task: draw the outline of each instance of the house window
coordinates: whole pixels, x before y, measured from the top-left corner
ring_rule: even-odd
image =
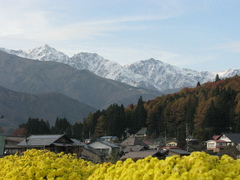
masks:
[[[214,143],[208,143],[208,148],[214,148]]]

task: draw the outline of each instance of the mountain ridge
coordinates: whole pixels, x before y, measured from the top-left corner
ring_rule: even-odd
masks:
[[[126,105],[137,102],[138,98],[141,96],[147,100],[155,97],[162,94],[161,93],[140,88],[136,88],[132,86],[109,79],[102,78],[87,70],[79,70],[66,64],[50,61],[40,61],[32,60],[13,55],[0,51],[0,69],[1,67],[0,76],[0,85],[11,90],[37,94],[41,93],[54,92],[60,93],[74,99],[76,99],[97,109],[101,109],[106,107],[113,103],[117,103]]]
[[[92,72],[97,75],[105,78],[114,80],[128,84],[132,86],[141,88],[145,88],[153,90],[163,91],[167,92],[168,90],[179,89],[186,87],[194,87],[198,82],[203,83],[210,81],[214,81],[216,74],[219,74],[220,78],[231,77],[237,74],[240,75],[240,69],[232,69],[224,71],[215,72],[203,71],[199,72],[194,70],[183,68],[179,68],[170,64],[152,58],[145,60],[141,60],[137,62],[122,66],[116,62],[105,59],[101,56],[95,53],[80,52],[70,57],[59,51],[45,44],[44,46],[39,47],[24,51],[22,50],[8,50],[4,48],[0,48],[1,49],[10,54],[16,55],[21,57],[43,61],[54,61],[62,63],[67,64],[79,70],[86,69]]]
[[[43,119],[47,121],[53,126],[57,117],[62,118],[68,118],[69,122],[73,123],[77,121],[83,121],[84,117],[88,116],[88,113],[96,111],[96,109],[64,95],[57,93],[50,93],[32,94],[23,92],[19,92],[8,89],[0,85],[0,113],[3,117],[0,122],[0,127],[8,129],[15,128],[21,124],[26,122],[29,117]]]

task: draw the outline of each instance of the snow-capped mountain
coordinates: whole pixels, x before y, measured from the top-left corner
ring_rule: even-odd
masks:
[[[177,89],[185,87],[192,87],[196,86],[197,82],[203,83],[209,81],[214,81],[216,74],[219,74],[220,78],[229,77],[233,76],[237,74],[240,75],[240,69],[231,69],[226,71],[216,72],[210,72],[206,71],[200,72],[188,69],[182,69],[177,67],[152,58],[147,60],[138,61],[138,62],[123,66],[115,62],[105,59],[97,54],[93,53],[82,52],[70,57],[45,44],[44,46],[24,51],[22,50],[9,50],[4,48],[0,48],[0,50],[4,51],[11,54],[26,58],[44,61],[54,61],[71,65],[73,67],[79,69],[86,69],[102,77],[118,81],[137,87],[147,88],[149,89],[162,91],[170,89]]]
[[[138,86],[138,81],[142,80],[140,79],[146,79],[142,76],[137,74],[132,73],[130,70],[126,69],[122,66],[115,62],[105,59],[102,57],[94,53],[89,53],[83,52],[77,54],[70,58],[71,63],[69,64],[72,66],[78,69],[86,69],[102,77],[115,80],[118,81],[129,84],[133,86]]]
[[[33,49],[25,50],[27,51],[19,50],[9,50],[4,48],[0,48],[0,50],[4,51],[10,54],[16,55],[24,58],[33,59],[38,60],[36,59],[43,61],[54,61],[64,63],[68,63],[69,57],[63,53],[58,51],[55,49],[45,44],[44,46],[38,47]]]
[[[145,77],[151,81],[153,86],[160,90],[173,89],[192,86],[196,86],[197,82],[205,82],[211,80],[213,80],[215,75],[213,73],[207,72],[198,72],[193,70],[187,69],[182,69],[177,67],[152,58],[148,60],[144,60],[128,65],[124,66],[128,69],[137,74],[139,74]]]

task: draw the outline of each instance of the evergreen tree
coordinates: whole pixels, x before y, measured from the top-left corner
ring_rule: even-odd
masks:
[[[118,136],[120,139],[123,134],[124,134],[125,126],[125,114],[123,105],[120,106],[120,107],[116,104],[112,104],[114,105],[110,105],[108,109],[106,111],[106,135],[111,135]]]
[[[135,124],[137,131],[144,127],[146,127],[147,111],[145,110],[144,103],[142,99],[142,96],[140,96],[136,109],[136,124]]]
[[[83,124],[80,122],[75,122],[72,128],[72,137],[79,140],[82,139]]]
[[[66,118],[62,118],[62,119],[57,118],[55,122],[55,126],[52,129],[52,133],[55,134],[65,134],[70,137],[72,136],[72,126],[69,121],[68,122]]]
[[[83,123],[83,139],[87,139],[91,138],[91,134],[90,129],[92,128],[90,128],[93,116],[92,112],[91,114],[90,112],[87,117],[84,118]]]
[[[24,123],[19,126],[19,128],[24,128],[27,132],[28,137],[30,135],[45,134],[49,134],[51,133],[50,128],[49,122],[47,120],[46,122],[43,120],[42,119],[40,120],[37,118],[32,118],[30,116],[27,122],[28,123]]]
[[[219,76],[220,75],[216,74],[215,81],[216,82],[220,80]]]
[[[106,117],[103,115],[99,117],[97,121],[96,128],[95,126],[94,134],[96,137],[100,137],[106,135]]]

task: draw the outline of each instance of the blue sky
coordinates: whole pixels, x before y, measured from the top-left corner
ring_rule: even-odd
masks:
[[[240,68],[240,0],[100,0],[0,0],[0,47],[4,47],[10,49],[21,49],[25,50],[40,46],[47,44],[64,53],[71,56],[80,52],[84,52],[97,53],[105,58],[119,63],[123,65],[150,58],[154,58],[181,68],[187,68],[199,71],[219,71],[234,68]]]

